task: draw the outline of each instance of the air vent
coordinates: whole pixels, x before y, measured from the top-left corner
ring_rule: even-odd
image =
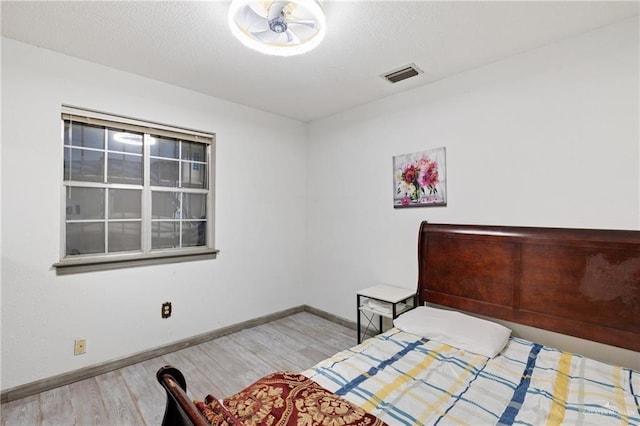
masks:
[[[381,76],[391,83],[397,83],[401,81],[409,78],[414,77],[424,72],[414,64],[410,64],[397,69],[392,71]]]

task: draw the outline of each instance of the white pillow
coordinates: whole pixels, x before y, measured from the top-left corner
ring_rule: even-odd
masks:
[[[403,331],[443,343],[470,352],[491,358],[500,353],[507,343],[511,333],[510,329],[499,324],[467,315],[459,312],[439,309],[424,306],[420,306],[401,315],[394,320],[394,326]]]

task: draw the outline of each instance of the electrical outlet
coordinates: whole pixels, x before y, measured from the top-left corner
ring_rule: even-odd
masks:
[[[172,306],[171,302],[166,302],[162,304],[161,312],[161,316],[164,320],[164,318],[168,318],[171,316],[172,310]]]
[[[86,353],[86,339],[77,339],[76,341],[75,339],[74,350],[74,355],[81,355]]]

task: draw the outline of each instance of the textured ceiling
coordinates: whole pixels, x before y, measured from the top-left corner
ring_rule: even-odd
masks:
[[[230,34],[227,24],[227,12],[230,2],[148,2],[20,2],[2,1],[0,5],[3,36],[220,98],[305,121],[317,119],[405,90],[419,86],[636,15],[640,7],[638,2],[548,1],[521,2],[449,1],[426,2],[380,1],[363,2],[326,1],[322,3],[327,19],[327,34],[323,44],[308,54],[292,57],[269,57],[246,48]],[[425,73],[392,86],[379,75],[413,62]]]

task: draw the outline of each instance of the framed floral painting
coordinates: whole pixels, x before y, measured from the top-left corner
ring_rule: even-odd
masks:
[[[445,147],[396,156],[393,157],[394,177],[394,208],[437,206],[443,206],[447,205],[446,190],[446,178]]]

